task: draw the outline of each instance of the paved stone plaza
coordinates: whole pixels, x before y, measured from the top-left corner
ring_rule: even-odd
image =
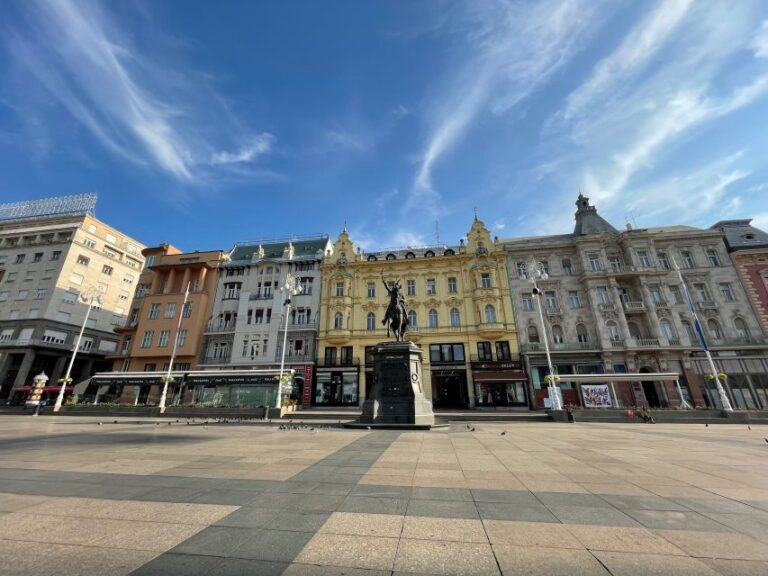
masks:
[[[2,416],[0,426],[0,573],[32,575],[332,575],[448,574],[465,575],[706,575],[741,576],[768,575],[768,427],[735,425],[483,424],[470,431],[464,423],[432,432],[356,431],[337,429],[279,430],[276,426],[122,421],[89,418]]]

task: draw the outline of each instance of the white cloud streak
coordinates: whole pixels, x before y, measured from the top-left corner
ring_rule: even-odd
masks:
[[[248,163],[252,162],[271,151],[274,140],[274,136],[268,133],[263,133],[254,137],[250,143],[236,152],[221,151],[214,154],[211,159],[211,164],[215,165],[228,164]]]
[[[99,3],[89,1],[51,0],[28,2],[23,11],[24,28],[5,35],[10,49],[15,58],[16,73],[21,77],[29,73],[45,88],[49,97],[59,103],[103,145],[112,152],[139,164],[157,167],[179,181],[198,182],[206,165],[248,161],[264,153],[263,135],[255,137],[252,149],[233,154],[213,152],[202,125],[201,110],[211,107],[211,102],[195,107],[189,93],[203,92],[184,84],[186,79],[175,70],[156,71],[153,61],[131,44]]]
[[[459,26],[468,43],[469,59],[458,67],[459,71],[429,106],[430,127],[426,145],[420,157],[412,189],[404,210],[424,209],[433,216],[440,213],[440,196],[433,186],[433,173],[436,165],[443,155],[460,142],[482,113],[503,114],[528,97],[543,84],[577,52],[580,42],[599,19],[600,3],[586,0],[551,0],[534,3],[500,0],[485,0],[471,5],[457,20],[470,23],[468,28]]]

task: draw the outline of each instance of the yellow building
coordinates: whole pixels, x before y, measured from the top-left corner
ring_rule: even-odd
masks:
[[[372,363],[367,352],[377,343],[388,340],[382,321],[389,301],[382,278],[388,282],[401,281],[410,323],[406,338],[421,346],[424,353],[425,396],[432,399],[436,408],[454,408],[496,406],[527,406],[526,379],[521,369],[503,246],[493,239],[484,224],[476,218],[464,242],[457,246],[438,246],[368,253],[356,248],[345,228],[335,242],[332,254],[327,255],[321,267],[323,287],[322,294],[316,383],[313,392],[313,405],[359,405],[370,390]]]

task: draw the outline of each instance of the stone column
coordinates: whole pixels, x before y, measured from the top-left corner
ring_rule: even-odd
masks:
[[[57,359],[52,372],[50,380],[50,385],[57,386],[59,385],[59,379],[63,377],[64,372],[65,368],[68,358],[67,356],[61,356],[57,358]]]
[[[29,373],[33,364],[35,356],[35,352],[31,350],[26,351],[19,370],[14,382],[13,389],[26,384],[30,377]]]
[[[628,325],[624,311],[620,293],[618,289],[617,283],[613,278],[609,282],[611,291],[613,295],[613,299],[616,309],[617,319],[624,338],[625,340],[631,337],[629,331]]]
[[[167,294],[172,292],[174,281],[175,283],[176,271],[174,268],[171,268],[166,279],[165,284],[163,288],[163,294]]]
[[[182,292],[186,290],[187,285],[190,283],[191,277],[191,269],[187,267],[184,271],[182,279],[181,290]]]
[[[660,329],[659,320],[651,296],[650,291],[645,281],[641,279],[641,289],[647,312],[649,323],[650,332],[649,337],[653,338],[657,338],[662,336]]]

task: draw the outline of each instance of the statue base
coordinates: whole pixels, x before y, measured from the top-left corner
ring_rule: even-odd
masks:
[[[422,349],[413,343],[407,342],[387,342],[379,343],[372,352],[374,362],[373,385],[369,398],[365,400],[359,422],[354,423],[354,427],[381,427],[423,429],[428,429],[436,425],[433,411],[432,402],[424,397],[422,362]]]

